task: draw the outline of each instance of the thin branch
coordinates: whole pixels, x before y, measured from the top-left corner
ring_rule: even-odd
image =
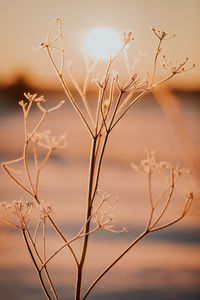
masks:
[[[27,177],[28,180],[32,191],[32,194],[35,194],[35,191],[32,181],[29,169],[27,157],[27,151],[29,142],[27,141],[26,140],[24,147],[23,153],[24,161],[24,166]]]
[[[8,171],[6,164],[8,163],[2,163],[2,166],[5,171],[12,180],[26,192],[33,197],[34,197],[34,194],[30,191],[22,184],[14,177],[16,176],[13,176],[9,170]]]
[[[70,64],[68,64],[68,72],[71,80],[74,86],[79,94],[80,95],[85,107],[87,112],[89,116],[91,121],[92,121],[93,126],[95,126],[95,123],[94,118],[91,111],[90,107],[89,107],[86,95],[86,92],[83,90],[81,88],[79,84],[75,78],[74,77],[72,73]],[[86,87],[87,86],[83,87],[86,88]]]
[[[133,247],[134,246],[150,232],[145,231],[139,235],[122,253],[107,267],[105,269],[97,278],[90,286],[86,292],[83,298],[83,300],[85,300],[91,291],[101,278],[122,258],[123,258],[126,253],[130,251]]]
[[[172,77],[176,75],[176,73],[171,73],[170,75],[165,78],[154,84],[150,87],[147,88],[143,91],[134,99],[133,100],[127,107],[124,111],[115,122],[112,126],[111,129],[113,129],[117,124],[124,116],[134,104],[149,92],[154,88],[159,86],[163,83],[167,81],[172,78]],[[129,93],[131,94],[128,96],[131,100],[131,98],[133,95],[133,93]],[[119,112],[121,109],[120,107]],[[129,100],[128,97],[127,99]]]
[[[121,100],[123,94],[122,90],[119,94],[116,104],[115,108],[114,109],[113,116],[112,114],[111,120],[109,126],[109,131],[111,131],[113,129],[114,125],[113,125],[115,117],[117,113]]]
[[[53,150],[54,149],[50,148],[46,155],[46,156],[42,162],[40,166],[39,167],[36,163],[36,176],[35,189],[35,193],[37,196],[38,192],[38,188],[40,173],[41,171],[44,167],[48,161],[53,151]]]
[[[36,261],[34,257],[31,249],[27,239],[25,229],[22,229],[22,234],[26,245],[29,253],[34,265],[38,275],[38,277],[44,292],[47,298],[47,299],[51,300],[52,299],[48,292],[42,277],[41,271],[39,269]]]
[[[44,270],[50,285],[52,291],[56,300],[58,300],[58,297],[53,283],[50,276],[46,266],[45,266]],[[43,264],[43,262],[39,254],[33,239],[32,238],[27,226],[25,226],[25,228],[28,234],[28,236],[34,249],[37,256],[41,263]]]
[[[128,106],[125,110],[113,124],[112,123],[111,130],[112,130],[123,117],[134,104],[146,94],[149,92],[149,88],[147,88],[147,89],[138,95]]]
[[[42,221],[41,220],[40,218],[37,223],[33,238],[33,245],[36,245],[36,241],[39,229],[40,226]]]
[[[46,258],[46,221],[44,216],[43,221],[43,259],[45,262]]]
[[[166,194],[171,187],[171,184],[169,184],[166,188],[162,190],[162,191],[158,196],[154,204],[155,209],[159,203],[164,195]]]
[[[187,200],[184,206],[184,208],[182,214],[178,217],[176,218],[172,221],[163,225],[153,228],[153,226],[150,230],[150,232],[152,232],[160,230],[168,227],[176,223],[184,217],[188,211],[191,205],[193,198],[191,198]]]
[[[60,80],[64,90],[67,96],[75,109],[79,115],[81,119],[85,125],[89,132],[92,137],[94,136],[92,131],[90,127],[82,113],[80,109],[76,103],[65,81],[64,80],[63,76],[58,69],[58,68],[53,58],[48,44],[44,45],[42,45],[46,47],[48,55],[53,66]]]
[[[156,53],[154,60],[154,64],[152,78],[151,77],[150,87],[152,87],[156,72],[157,64],[158,57],[161,51],[161,46],[163,39],[159,39],[159,42]]]
[[[151,181],[152,177],[152,173],[151,168],[148,175],[148,185],[149,195],[149,199],[151,207],[152,209],[154,205],[153,205],[152,190],[152,179]]]
[[[53,226],[53,227],[55,230],[65,242],[67,244],[68,242],[64,235],[63,235],[61,231],[50,216],[48,216],[48,218]],[[72,255],[73,256],[77,266],[79,265],[79,263],[75,253],[70,245],[67,245]]]
[[[148,190],[149,200],[151,208],[151,211],[148,223],[146,229],[147,230],[149,230],[150,225],[152,221],[153,216],[155,207],[153,203],[152,190],[152,171],[150,166],[150,169],[148,173]]]
[[[160,214],[155,221],[151,226],[150,229],[152,229],[160,220],[164,214],[168,207],[171,200],[174,189],[174,171],[172,168],[171,173],[171,182],[170,191],[166,202],[165,205]]]
[[[47,259],[44,261],[40,269],[41,272],[42,270],[56,255],[67,246],[68,246],[73,242],[80,238],[85,237],[86,234],[81,234],[81,230],[82,232],[84,228],[82,228],[78,234],[73,238],[66,243],[61,246]],[[96,226],[95,228],[88,232],[87,231],[87,235],[90,235],[96,232],[101,228],[100,226]],[[107,223],[102,224],[104,225]],[[85,225],[84,226],[85,228]]]
[[[40,120],[32,132],[32,134],[31,132],[28,136],[27,134],[27,141],[30,141],[31,139],[37,131],[41,126],[45,119],[47,115],[48,111],[45,111],[42,116]],[[39,107],[39,102],[38,105]]]

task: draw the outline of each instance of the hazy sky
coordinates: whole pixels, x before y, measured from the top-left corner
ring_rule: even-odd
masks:
[[[150,28],[154,26],[173,34],[176,33],[176,37],[172,40],[169,40],[167,45],[168,53],[173,58],[177,58],[182,60],[189,55],[192,63],[196,63],[197,67],[186,74],[180,75],[176,82],[181,86],[189,86],[200,87],[200,58],[199,54],[200,46],[200,37],[199,33],[200,23],[200,0],[194,0],[99,0],[0,0],[0,18],[1,22],[0,31],[1,42],[0,53],[0,82],[11,81],[17,73],[27,73],[32,81],[46,84],[57,78],[56,77],[48,60],[45,51],[35,50],[45,39],[49,29],[55,29],[55,22],[56,17],[62,18],[66,49],[69,54],[68,59],[73,61],[75,66],[75,72],[79,77],[82,63],[80,59],[81,54],[80,50],[84,37],[91,28],[98,26],[109,26],[120,32],[123,30],[132,30],[135,36],[135,40],[133,56],[140,50],[150,56],[155,48],[155,39],[152,35]]]

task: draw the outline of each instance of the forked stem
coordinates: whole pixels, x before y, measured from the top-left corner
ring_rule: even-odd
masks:
[[[45,294],[47,298],[47,299],[52,300],[51,296],[50,296],[48,291],[43,280],[41,272],[38,266],[31,249],[27,238],[26,235],[25,229],[22,229],[22,234],[26,245],[30,256],[32,260],[38,275],[39,280]]]
[[[96,157],[95,152],[96,154],[97,137],[94,137],[92,144],[91,155],[90,164],[89,175],[88,192],[87,209],[86,220],[88,220],[85,228],[82,252],[80,261],[78,265],[77,272],[77,276],[75,290],[75,298],[76,300],[80,300],[81,294],[82,278],[83,272],[83,268],[86,256],[88,244],[88,240],[89,236],[88,233],[90,230],[91,217],[92,207],[92,197],[94,180],[95,172],[95,167]]]
[[[121,260],[126,253],[130,251],[133,246],[134,246],[150,232],[147,231],[145,231],[139,235],[122,253],[107,267],[105,269],[97,278],[91,285],[88,289],[83,298],[83,300],[85,300],[91,291],[94,287],[105,274],[120,260]]]

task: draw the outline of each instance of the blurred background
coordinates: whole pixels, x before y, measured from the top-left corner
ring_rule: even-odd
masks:
[[[113,198],[119,196],[119,203],[113,212],[117,220],[117,225],[128,227],[128,233],[118,234],[103,232],[96,234],[92,239],[86,264],[84,288],[87,288],[89,282],[143,230],[149,211],[146,178],[135,173],[130,166],[131,162],[137,163],[145,157],[144,147],[157,151],[159,159],[188,166],[194,175],[183,179],[178,188],[170,216],[175,216],[180,212],[183,202],[182,190],[191,190],[198,191],[200,184],[199,173],[200,127],[200,54],[199,16],[200,10],[200,1],[196,0],[125,0],[121,1],[107,0],[72,0],[33,0],[4,1],[0,0],[0,35],[1,39],[0,58],[0,162],[20,157],[23,146],[23,118],[18,101],[24,98],[23,93],[28,91],[44,95],[52,106],[64,98],[67,102],[61,109],[50,114],[43,129],[50,128],[55,135],[67,132],[68,148],[56,153],[49,162],[41,177],[40,193],[42,198],[56,203],[55,217],[66,235],[71,237],[80,229],[84,216],[89,154],[89,137],[81,122],[68,102],[44,49],[40,49],[41,42],[45,42],[48,30],[57,31],[55,19],[60,16],[63,26],[64,44],[68,61],[73,61],[72,68],[75,77],[82,84],[85,76],[84,65],[81,48],[88,32],[96,26],[107,26],[113,28],[120,34],[124,31],[133,31],[134,40],[128,52],[131,64],[138,57],[138,53],[145,53],[144,60],[138,65],[136,70],[140,77],[153,70],[152,64],[157,42],[150,28],[154,27],[177,36],[165,42],[163,52],[174,61],[182,62],[185,58],[189,57],[188,67],[195,63],[196,67],[189,71],[176,76],[164,87],[148,95],[135,106],[123,120],[113,133],[105,157],[100,184],[102,190],[111,194]],[[140,244],[102,280],[88,299],[121,299],[128,300],[157,299],[196,300],[200,298],[200,248],[199,203],[197,199],[186,218],[174,227],[154,234]],[[42,293],[34,270],[19,232],[0,221],[0,299],[45,299]],[[73,262],[69,253],[63,252],[51,266],[53,276],[57,284],[62,299],[72,299],[74,280]],[[0,169],[0,201],[8,201],[27,197]],[[95,85],[92,81],[88,87],[89,104],[94,107],[97,97]],[[122,81],[127,79],[127,71],[121,58],[114,67],[119,73]],[[49,246],[57,245],[56,235],[49,229]],[[104,62],[96,67],[93,76],[104,71]],[[35,109],[31,115],[30,125],[33,125],[39,114]],[[161,188],[157,180],[154,187],[157,194]],[[163,76],[162,63],[159,61],[160,76]],[[79,242],[75,246],[78,252]]]

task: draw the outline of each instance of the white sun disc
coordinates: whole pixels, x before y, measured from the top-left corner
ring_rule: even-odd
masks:
[[[119,35],[116,31],[111,28],[107,27],[96,27],[89,32],[85,40],[85,43],[83,49],[95,59],[100,60],[106,60],[111,58],[117,54],[122,46],[122,42]]]

